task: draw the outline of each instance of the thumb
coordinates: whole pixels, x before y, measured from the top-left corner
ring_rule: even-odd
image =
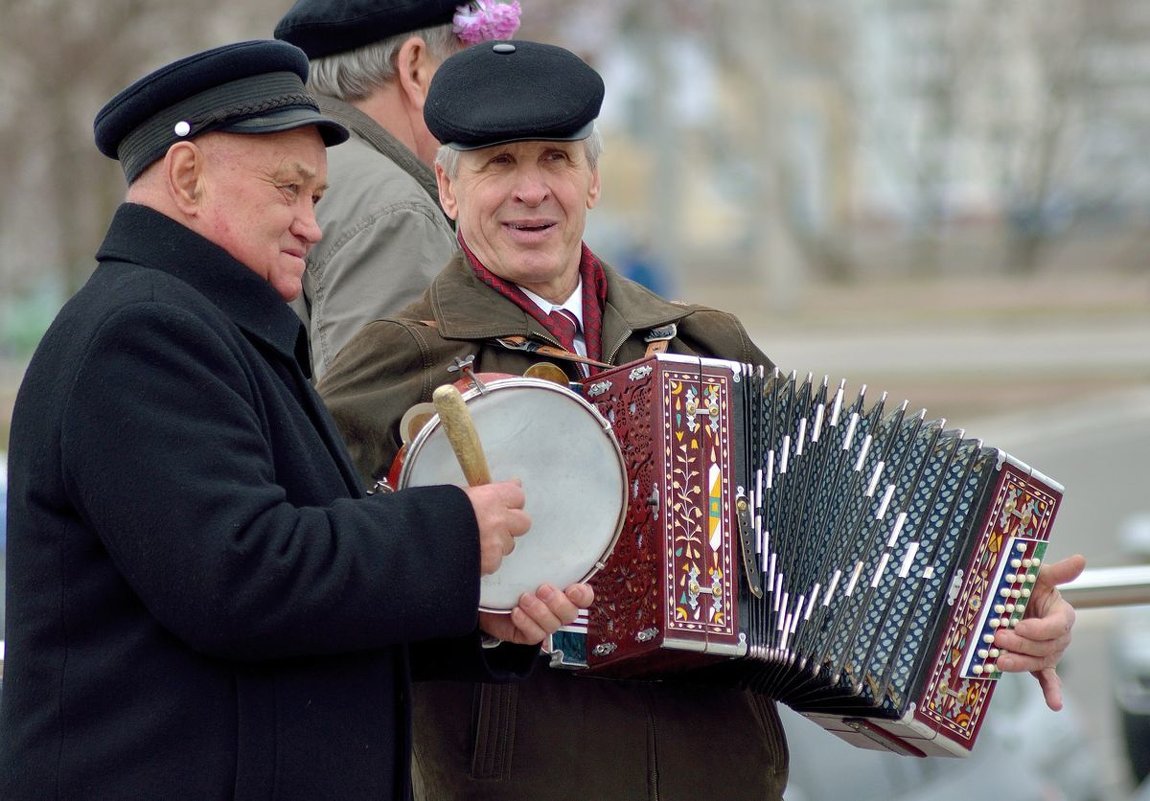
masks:
[[[1044,563],[1040,570],[1039,577],[1045,583],[1055,586],[1067,583],[1079,577],[1086,567],[1086,558],[1080,554],[1076,554],[1053,563]]]

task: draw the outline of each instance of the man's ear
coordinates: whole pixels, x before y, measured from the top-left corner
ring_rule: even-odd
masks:
[[[601,192],[601,183],[600,174],[597,166],[592,172],[592,178],[588,193],[587,204],[587,209],[593,209],[599,200]]]
[[[178,142],[170,147],[163,162],[168,193],[175,205],[185,214],[194,215],[198,212],[203,196],[203,179],[205,159],[203,151],[193,142]]]
[[[431,57],[426,41],[421,36],[411,36],[400,46],[396,59],[397,82],[402,95],[411,106],[422,113],[431,80],[438,66]]]
[[[437,162],[434,166],[439,195],[440,204],[445,213],[453,220],[457,221],[458,208],[451,179],[448,177],[441,164]]]

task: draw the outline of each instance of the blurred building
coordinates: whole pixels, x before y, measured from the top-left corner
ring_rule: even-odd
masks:
[[[632,17],[625,47],[603,47],[596,55],[609,87],[603,124],[608,134],[603,234],[612,243],[638,236],[658,243],[671,270],[713,269],[778,282],[795,277],[972,270],[1035,271],[1114,261],[1119,268],[1137,265],[1137,248],[1113,248],[1114,236],[1142,237],[1150,195],[1150,9],[1138,0],[1056,0],[989,4],[978,0],[816,0],[740,5],[715,1],[702,35],[667,30],[668,20]]]

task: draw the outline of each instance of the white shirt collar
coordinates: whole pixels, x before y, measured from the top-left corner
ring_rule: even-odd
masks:
[[[581,277],[576,287],[563,304],[555,304],[521,286],[519,287],[529,299],[533,301],[546,315],[557,309],[565,309],[571,312],[578,319],[581,333],[583,326],[582,283]]]

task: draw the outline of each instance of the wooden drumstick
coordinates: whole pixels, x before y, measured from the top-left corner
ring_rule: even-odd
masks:
[[[462,396],[455,386],[449,384],[440,386],[433,392],[433,402],[443,424],[445,432],[469,486],[476,486],[491,483],[490,473],[480,440]]]

